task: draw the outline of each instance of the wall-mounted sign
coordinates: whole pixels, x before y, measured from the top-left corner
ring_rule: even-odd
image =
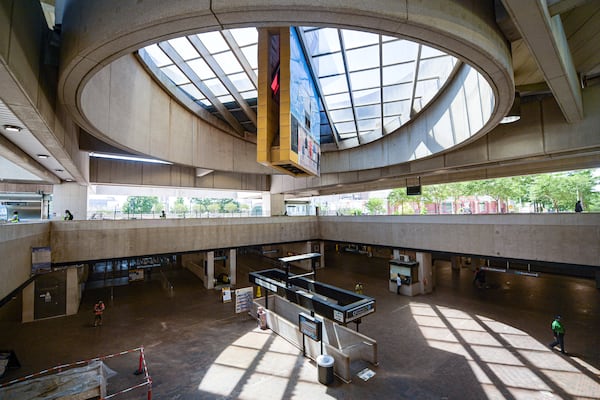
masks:
[[[371,313],[375,311],[375,302],[373,301],[361,305],[355,308],[350,309],[346,311],[346,323],[362,317],[363,316]]]
[[[299,329],[301,333],[307,336],[316,341],[321,341],[322,337],[322,322],[313,317],[309,315],[304,313],[299,313]]]

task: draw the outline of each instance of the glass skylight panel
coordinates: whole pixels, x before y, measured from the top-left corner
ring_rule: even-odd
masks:
[[[199,99],[204,98],[204,96],[196,86],[190,83],[190,84],[181,85],[180,88],[184,91],[191,97],[195,100]]]
[[[354,115],[352,109],[350,108],[344,108],[346,109],[341,109],[330,111],[330,116],[333,122],[336,122],[351,121],[354,119]]]
[[[446,56],[447,54],[440,51],[434,48],[427,46],[422,46],[421,54],[421,58],[426,58],[442,56]]]
[[[381,120],[378,118],[374,118],[376,119],[366,119],[358,120],[357,122],[359,133],[362,134],[367,133],[376,129],[380,127]]]
[[[411,119],[411,97],[416,90],[413,107],[417,111],[433,98],[455,68],[457,59],[438,50],[399,38],[358,31],[340,30],[335,28],[302,27],[298,29],[314,75],[319,80],[316,84],[320,91],[321,135],[331,134],[331,125],[339,140],[356,139],[358,135],[390,133]],[[258,75],[258,28],[241,28],[228,31],[234,39],[229,44],[220,31],[197,34],[188,37],[197,36],[210,54],[211,60],[220,66],[213,70],[187,37],[168,40],[170,44],[203,84],[198,86],[183,73],[185,69],[176,65],[156,43],[140,50],[140,58],[147,61],[152,68],[152,62],[182,91],[178,96],[184,93],[197,103],[225,121],[228,121],[205,96],[213,96],[228,108],[229,112],[249,131],[255,133],[256,129],[228,89],[217,75],[222,70],[236,90],[248,106],[256,112],[257,106],[257,89],[254,83]],[[421,45],[420,62],[415,84],[415,64],[418,54]],[[334,139],[330,137],[322,142],[334,143]],[[372,140],[375,136],[371,135],[364,140]],[[203,93],[200,87],[205,87],[207,93]],[[249,65],[252,70],[243,70]]]
[[[377,68],[380,66],[379,59],[380,61],[379,52],[379,45],[375,46],[371,46],[352,50],[346,50],[346,57],[349,71],[355,71],[372,68]]]
[[[201,80],[209,79],[215,77],[215,75],[213,71],[203,59],[197,59],[188,62],[188,64],[191,68]]]
[[[157,67],[162,67],[173,63],[173,61],[161,50],[157,44],[153,44],[144,48],[144,49],[149,55],[156,66]]]
[[[221,96],[227,94],[229,94],[229,92],[221,82],[219,79],[214,78],[209,80],[204,81],[204,83],[208,88],[211,92],[213,94],[216,96]]]
[[[238,91],[239,92],[251,90],[256,89],[254,85],[247,76],[245,72],[234,74],[228,76],[231,81]]]
[[[171,81],[177,85],[180,85],[185,84],[190,82],[190,81],[184,73],[177,66],[173,65],[165,67],[161,68],[161,69],[167,76]]]
[[[365,106],[359,107],[355,107],[356,113],[356,118],[359,119],[376,118],[381,116],[381,107],[378,103],[378,105]]]
[[[406,62],[414,62],[417,56],[419,44],[405,40],[398,40],[383,44],[382,51],[383,65],[388,65]]]
[[[336,123],[334,124],[338,133],[343,134],[353,133],[355,135],[356,131],[356,127],[354,121],[350,122],[346,122]]]
[[[369,70],[350,73],[350,78],[352,90],[357,90],[376,87],[380,87],[380,72],[379,68]]]
[[[226,52],[214,55],[215,59],[221,68],[226,74],[230,74],[243,71],[243,69],[235,56],[231,50]]]
[[[186,37],[181,37],[173,39],[167,41],[177,52],[182,58],[182,59],[186,61],[192,59],[200,57],[199,54]]]
[[[221,96],[217,97],[217,98],[220,102],[224,104],[226,103],[235,102],[235,99],[230,95],[224,95],[226,96]]]
[[[381,91],[379,87],[376,88],[363,90],[353,92],[354,105],[359,106],[373,104],[381,104]]]
[[[242,48],[242,52],[252,68],[256,70],[257,70],[258,66],[258,46],[256,45],[252,45],[254,46],[249,46]]]
[[[344,46],[346,50],[354,48],[361,47],[369,45],[378,44],[379,42],[379,35],[371,33],[359,31],[349,30],[341,30],[344,41]]]
[[[351,103],[350,96],[348,92],[337,94],[333,95],[325,96],[325,101],[327,105],[329,110],[341,108],[350,107]]]
[[[228,50],[230,49],[229,45],[226,42],[219,31],[215,31],[211,32],[203,33],[197,35],[198,39],[199,38],[210,53],[213,54]]]
[[[383,101],[386,102],[400,100],[410,99],[412,92],[412,83],[407,83],[391,86],[383,86]]]
[[[341,93],[344,92],[348,92],[348,87],[346,77],[345,75],[336,76],[324,78],[320,78],[321,87],[324,95]]]
[[[258,93],[257,90],[250,90],[252,91],[242,92],[239,94],[245,99],[254,99],[258,97]]]
[[[425,60],[421,60],[419,67],[419,74],[418,79],[422,80],[430,78],[438,77],[445,81],[446,77],[449,76],[452,69],[452,61],[449,56],[448,57],[433,59]]]
[[[241,28],[229,30],[239,47],[242,47],[247,45],[254,44],[258,43],[258,30],[253,27],[248,28]]]
[[[408,83],[412,82],[414,78],[415,66],[414,61],[409,63],[401,64],[385,67],[383,69],[383,85],[390,85],[400,83]]]
[[[339,39],[338,30],[334,28],[323,28],[306,32],[304,33],[305,45],[309,54],[313,56],[321,54],[325,54],[342,51]]]
[[[335,53],[321,56],[313,57],[313,63],[315,70],[315,74],[319,77],[323,77],[333,75],[343,74],[345,72],[342,55],[338,52],[339,53]]]

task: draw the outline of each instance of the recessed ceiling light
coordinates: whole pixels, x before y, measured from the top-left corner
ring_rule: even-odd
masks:
[[[49,155],[43,154],[37,154],[37,157],[41,159],[45,159],[49,158]]]
[[[64,172],[64,170],[62,169],[55,169],[55,172]]]
[[[72,182],[73,180],[69,178],[65,179],[66,182]]]
[[[23,128],[19,127],[20,126],[6,124],[2,126],[6,132],[16,133],[20,132]]]

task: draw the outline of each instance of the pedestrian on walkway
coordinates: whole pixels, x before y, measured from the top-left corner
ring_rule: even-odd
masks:
[[[575,212],[579,213],[583,211],[583,207],[581,201],[579,200],[577,200],[575,207]]]
[[[95,316],[94,323],[94,327],[97,327],[98,325],[102,326],[102,316],[105,309],[105,307],[104,303],[100,300],[94,305],[94,312]]]
[[[397,287],[397,294],[400,294],[400,290],[402,283],[402,278],[400,273],[397,273],[396,281]]]
[[[561,353],[565,354],[564,345],[564,336],[565,330],[563,325],[561,321],[561,316],[557,315],[551,325],[551,328],[553,332],[554,337],[554,341],[548,345],[552,350],[556,345],[560,345]]]
[[[355,288],[354,290],[356,294],[363,294],[363,284],[361,282],[357,282],[359,283],[356,283]]]

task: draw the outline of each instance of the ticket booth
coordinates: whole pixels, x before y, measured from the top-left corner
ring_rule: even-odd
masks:
[[[400,294],[408,296],[413,296],[421,293],[421,289],[419,284],[419,272],[418,268],[419,264],[417,261],[411,260],[407,255],[401,255],[400,258],[392,259],[389,262],[389,290],[393,292],[397,292],[397,277],[400,273],[402,284],[400,288]]]

